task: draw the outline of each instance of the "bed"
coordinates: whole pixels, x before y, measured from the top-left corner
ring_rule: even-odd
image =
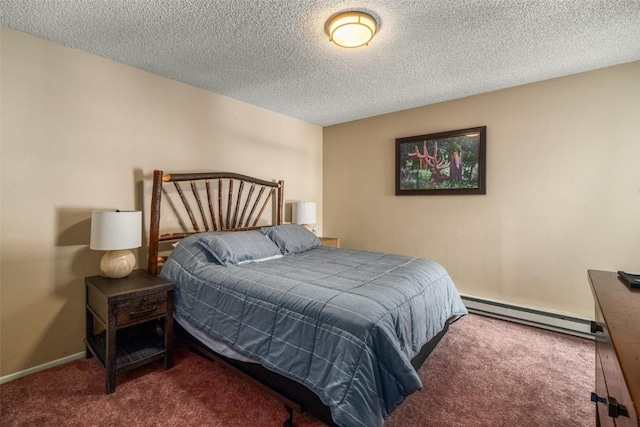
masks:
[[[467,312],[451,279],[443,267],[433,261],[399,255],[324,247],[315,235],[302,226],[284,223],[283,181],[273,182],[238,174],[218,173],[167,174],[155,170],[152,191],[148,271],[176,285],[174,317],[178,326],[201,353],[221,361],[268,388],[284,402],[290,415],[283,425],[293,426],[293,411],[307,411],[329,425],[377,427],[409,394],[423,387],[416,371],[448,329],[450,323]],[[174,219],[173,231],[167,232],[160,219]]]

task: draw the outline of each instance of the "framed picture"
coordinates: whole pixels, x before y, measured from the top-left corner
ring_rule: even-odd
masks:
[[[485,178],[486,174],[486,126],[478,127],[396,139],[396,195],[448,195],[471,194],[486,194]]]

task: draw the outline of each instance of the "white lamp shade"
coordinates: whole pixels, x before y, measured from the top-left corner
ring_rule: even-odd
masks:
[[[298,224],[316,224],[316,202],[298,202],[293,204],[292,209],[292,222]]]
[[[142,218],[141,211],[98,210],[92,212],[90,249],[97,250],[117,250],[137,248],[141,246],[141,228]]]

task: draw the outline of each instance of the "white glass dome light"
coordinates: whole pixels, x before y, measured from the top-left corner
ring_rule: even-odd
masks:
[[[367,13],[355,11],[351,11],[338,14],[329,21],[328,26],[328,30],[330,41],[341,47],[350,48],[360,47],[369,43],[376,33],[377,29],[377,24],[375,19]]]

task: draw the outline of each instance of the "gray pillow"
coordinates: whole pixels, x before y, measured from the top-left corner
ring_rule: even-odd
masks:
[[[284,255],[289,255],[298,253],[323,246],[316,235],[301,225],[295,224],[284,224],[279,226],[264,227],[260,230],[275,243]]]
[[[257,262],[282,256],[282,253],[274,243],[258,230],[243,231],[220,233],[201,233],[198,242],[203,248],[209,252],[218,263],[225,266],[238,265],[249,262]]]

